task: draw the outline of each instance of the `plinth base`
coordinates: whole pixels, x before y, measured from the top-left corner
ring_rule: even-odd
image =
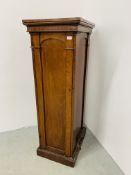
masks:
[[[85,136],[86,130],[86,129],[87,128],[83,127],[80,132],[79,135],[77,143],[72,157],[68,157],[63,155],[52,152],[46,149],[44,149],[38,148],[37,151],[37,155],[44,157],[49,159],[60,163],[71,167],[74,167],[78,154],[81,148],[82,143]]]

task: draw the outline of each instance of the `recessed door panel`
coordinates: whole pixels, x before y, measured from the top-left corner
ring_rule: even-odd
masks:
[[[41,43],[41,57],[42,61],[43,79],[44,94],[45,116],[45,127],[46,143],[48,147],[51,147],[62,150],[64,151],[65,141],[65,125],[66,105],[66,57],[65,44],[64,39],[65,39],[64,35],[59,34],[58,36],[52,37],[52,35],[47,35],[42,34],[40,40],[41,40],[40,45]]]

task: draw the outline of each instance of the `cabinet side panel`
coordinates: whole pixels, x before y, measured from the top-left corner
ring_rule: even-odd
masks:
[[[65,70],[66,66],[65,52],[64,47],[65,49],[65,44],[63,41],[64,36],[60,34],[41,34],[41,54],[43,69],[43,75],[44,93],[45,113],[45,117],[46,137],[46,142],[48,147],[51,148],[56,148],[56,149],[64,151],[65,147],[65,112],[66,108],[65,104],[66,86],[66,74]]]
[[[75,58],[74,75],[74,100],[73,104],[74,112],[74,120],[73,137],[73,147],[75,147],[77,141],[77,137],[79,132],[81,128],[82,117],[83,111],[83,95],[84,79],[85,63],[86,39],[85,41],[86,35],[85,33],[81,33],[76,35],[76,53]]]

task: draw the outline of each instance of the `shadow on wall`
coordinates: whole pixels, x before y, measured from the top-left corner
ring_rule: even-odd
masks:
[[[105,130],[106,130],[105,126],[106,120],[106,109],[107,105],[108,97],[110,93],[111,84],[115,73],[116,67],[118,61],[117,56],[117,52],[109,53],[110,52],[108,51],[113,49],[110,43],[108,43],[109,39],[107,41],[104,37],[102,32],[101,34],[98,30],[94,30],[91,36],[90,49],[89,55],[88,70],[88,74],[86,84],[85,101],[85,122],[88,127],[92,130],[92,132],[103,140],[105,135],[106,135]]]

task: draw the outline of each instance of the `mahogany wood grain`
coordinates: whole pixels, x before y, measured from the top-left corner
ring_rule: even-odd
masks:
[[[39,140],[40,144],[37,150],[37,154],[41,156],[61,163],[70,166],[74,166],[83,140],[85,135],[86,129],[83,125],[84,109],[85,84],[86,70],[87,65],[88,45],[89,37],[95,24],[78,17],[76,18],[47,19],[29,20],[23,20],[23,24],[27,26],[27,30],[31,36],[31,44],[33,60],[34,75],[35,83],[36,99],[38,119]]]
[[[74,67],[73,72],[74,70],[74,91],[73,102],[73,106],[74,114],[73,112],[74,118],[73,136],[74,141],[73,145],[73,149],[74,148],[77,142],[77,137],[81,128],[82,113],[83,107],[83,95],[84,77],[84,72],[86,68],[84,67],[85,63],[85,51],[86,47],[85,47],[87,34],[85,33],[80,33],[76,35],[76,45],[75,60]]]
[[[48,25],[62,25],[60,24],[68,25],[66,24],[71,25],[77,25],[77,26],[79,25],[88,27],[93,28],[94,28],[95,24],[94,26],[94,23],[88,21],[80,17],[75,17],[73,18],[60,18],[44,19],[27,19],[23,20],[23,23],[27,26],[35,26],[42,25],[42,26],[46,25],[50,26]]]
[[[65,47],[64,35],[60,34],[56,34],[52,33],[54,34],[41,34],[40,38],[41,52],[41,56],[43,68],[43,81],[44,91],[45,97],[44,95],[45,107],[45,112],[46,118],[45,122],[46,132],[46,142],[47,146],[49,146],[57,148],[64,151],[65,143],[65,122],[66,108],[65,104],[66,98],[66,54],[64,49]]]
[[[69,36],[73,38],[71,40],[67,40],[68,35],[65,35],[65,44],[66,48],[65,46],[66,52],[66,125],[65,132],[66,130],[65,145],[65,150],[66,156],[72,156],[72,127],[73,123],[72,108],[72,92],[73,86],[72,88],[73,69],[72,71],[74,56],[73,54],[74,50],[72,49],[70,49],[74,47],[74,41],[73,43],[74,37],[70,32]]]
[[[38,122],[39,138],[40,144],[40,148],[45,148],[46,143],[45,142],[45,126],[44,122],[45,124],[44,107],[44,99],[43,88],[42,79],[43,81],[42,72],[42,68],[40,52],[39,47],[39,35],[34,33],[31,36],[32,51],[33,61],[34,74],[35,80],[35,84],[36,100],[37,104]]]

